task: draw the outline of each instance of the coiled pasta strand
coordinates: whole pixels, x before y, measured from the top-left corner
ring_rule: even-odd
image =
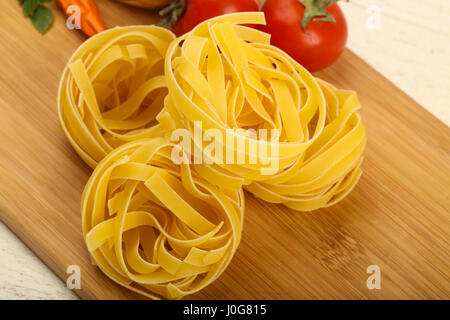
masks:
[[[161,127],[154,118],[162,108],[167,91],[163,67],[166,50],[175,37],[168,29],[152,26],[133,26],[131,27],[119,27],[105,31],[89,39],[80,46],[70,59],[61,79],[58,97],[58,109],[61,126],[73,147],[85,162],[92,168],[113,149],[127,142],[162,135]]]
[[[356,94],[351,91],[336,89],[329,84],[312,76],[308,71],[279,49],[269,44],[270,40],[267,34],[238,24],[264,24],[263,13],[238,13],[214,18],[198,25],[195,29],[174,41],[168,49],[165,62],[165,72],[169,93],[164,110],[171,121],[165,121],[172,130],[183,128],[188,130],[195,136],[194,130],[200,127],[195,123],[201,123],[201,131],[218,130],[222,138],[230,132],[243,144],[229,143],[224,139],[216,141],[221,155],[228,153],[235,155],[235,163],[227,163],[213,157],[213,164],[198,173],[213,182],[215,176],[229,177],[230,183],[238,178],[245,189],[268,202],[282,203],[295,210],[307,211],[334,204],[345,196],[355,185],[361,174],[360,164],[366,140],[365,130],[357,111],[360,107]],[[258,132],[263,129],[276,131],[264,140],[249,134],[252,130]],[[196,148],[205,151],[208,142],[192,139]],[[236,160],[238,154],[244,154],[245,161],[237,165]],[[267,170],[275,162],[276,170],[269,175]],[[270,151],[262,154],[258,151],[265,149]],[[252,150],[252,144],[258,146]]]
[[[224,192],[196,174],[188,164],[174,165],[171,159],[172,148],[179,148],[162,138],[151,138],[128,143],[116,149],[103,159],[95,169],[84,190],[82,200],[82,226],[88,249],[99,268],[113,280],[134,291],[154,299],[162,297],[174,299],[197,292],[217,278],[229,264],[240,242],[243,224],[244,206],[244,198],[242,189],[235,192]]]

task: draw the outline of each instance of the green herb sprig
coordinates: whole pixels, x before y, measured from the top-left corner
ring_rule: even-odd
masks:
[[[33,25],[40,33],[45,34],[53,22],[54,18],[52,11],[48,8],[44,6],[44,3],[50,2],[53,0],[19,0],[19,2],[22,6],[23,11],[23,15],[30,18]]]

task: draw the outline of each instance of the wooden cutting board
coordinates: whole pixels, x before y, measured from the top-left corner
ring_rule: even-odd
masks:
[[[411,298],[450,298],[449,246],[450,130],[353,53],[347,50],[335,65],[318,75],[337,86],[357,90],[363,106],[362,115],[367,128],[368,140],[362,178],[355,190],[341,203],[330,208],[308,213],[298,213],[279,205],[266,204],[247,194],[246,219],[242,243],[230,266],[220,278],[206,289],[190,298],[269,299],[348,298],[352,299]],[[91,264],[81,233],[80,214],[81,193],[91,171],[73,151],[58,124],[56,108],[57,86],[66,61],[79,44],[85,39],[80,33],[66,29],[63,16],[54,6],[56,21],[47,35],[41,36],[22,15],[17,1],[0,1],[0,218],[50,267],[65,281],[67,265],[81,266],[82,289],[76,292],[84,299],[121,299],[138,297],[111,281]],[[98,1],[100,10],[108,26],[153,23],[157,18],[146,12],[105,1]],[[366,268],[375,264],[381,268],[381,290],[368,290]]]

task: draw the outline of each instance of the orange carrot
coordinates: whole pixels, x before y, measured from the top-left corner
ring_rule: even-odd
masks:
[[[57,0],[57,2],[69,18],[72,14],[72,13],[66,9],[73,5],[80,7],[81,21],[81,29],[84,33],[90,37],[106,29],[106,28],[101,18],[97,7],[94,0]]]

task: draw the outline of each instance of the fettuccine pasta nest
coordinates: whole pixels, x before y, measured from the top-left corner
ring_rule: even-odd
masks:
[[[133,26],[131,27],[119,27],[105,31],[91,38],[81,45],[70,59],[61,79],[58,98],[58,108],[61,126],[73,147],[85,162],[93,168],[113,149],[127,142],[161,135],[161,128],[154,118],[163,107],[163,102],[167,92],[163,66],[166,50],[175,37],[168,29],[152,26]]]
[[[244,214],[244,189],[269,203],[279,203],[300,211],[310,211],[337,203],[353,189],[361,175],[361,166],[366,140],[365,128],[357,111],[361,107],[355,92],[337,89],[330,84],[315,77],[281,50],[270,45],[270,35],[244,25],[265,24],[264,13],[232,13],[211,19],[200,24],[190,32],[177,39],[170,31],[152,26],[116,28],[102,33],[85,42],[74,54],[64,72],[59,91],[58,104],[61,125],[71,144],[86,163],[95,169],[84,190],[82,200],[82,226],[88,249],[99,268],[113,280],[130,289],[151,298],[179,298],[198,291],[216,279],[228,266],[240,243]],[[189,134],[187,146],[176,139],[181,131]]]
[[[365,130],[357,111],[360,107],[356,94],[351,91],[339,90],[316,78],[281,50],[269,44],[270,39],[268,34],[237,24],[265,24],[263,13],[237,13],[212,19],[200,24],[190,32],[172,42],[167,52],[165,63],[165,73],[169,90],[165,109],[172,122],[172,130],[188,129],[195,138],[195,130],[217,130],[223,138],[231,131],[239,143],[229,143],[225,138],[215,144],[220,155],[232,153],[235,162],[229,163],[217,158],[209,152],[202,155],[215,161],[201,172],[205,178],[213,177],[212,183],[239,179],[248,191],[269,202],[282,203],[296,210],[309,211],[335,203],[344,197],[355,185],[361,173],[360,167],[363,150],[366,142]],[[210,143],[193,138],[194,148],[205,151]],[[244,154],[246,161],[239,165],[236,160],[238,154]],[[265,130],[272,132],[262,139],[258,133]],[[267,169],[276,163],[275,172],[267,175]],[[261,154],[265,147],[268,152]],[[258,146],[252,149],[251,144]]]
[[[186,164],[174,165],[171,159],[172,148],[178,148],[160,137],[128,143],[116,149],[101,161],[94,171],[85,188],[82,199],[82,226],[88,249],[99,268],[113,280],[130,289],[153,299],[162,297],[174,299],[197,292],[217,278],[229,264],[241,240],[244,206],[244,199],[242,190],[235,192],[225,192],[203,179]]]

